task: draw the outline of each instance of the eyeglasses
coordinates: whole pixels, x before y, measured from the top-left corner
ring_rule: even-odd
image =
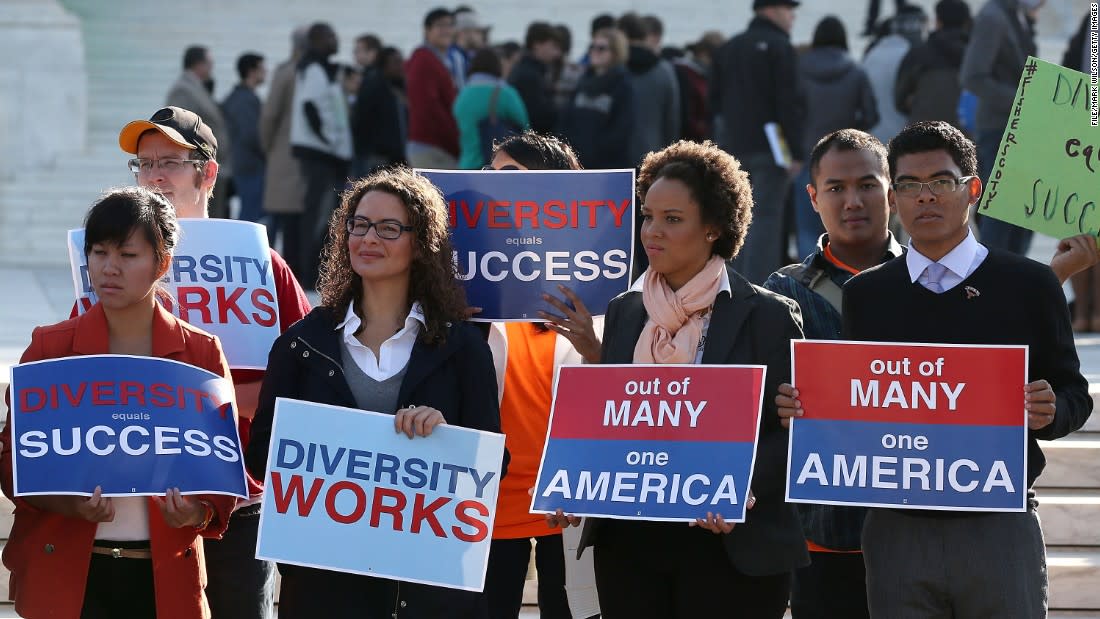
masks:
[[[377,222],[373,222],[368,219],[354,215],[346,220],[346,228],[348,233],[353,236],[362,237],[366,236],[369,232],[371,228],[374,228],[377,236],[382,239],[389,240],[395,240],[399,238],[403,232],[410,232],[414,229],[413,226],[401,224],[399,221],[387,219]]]
[[[134,174],[151,172],[155,167],[158,169],[167,173],[172,173],[177,171],[189,164],[197,166],[206,163],[206,160],[174,159],[156,159],[134,158],[127,161],[129,169]]]
[[[594,44],[589,47],[589,52],[602,52],[609,51],[610,47],[608,45],[598,44]]]
[[[894,183],[892,187],[898,195],[913,197],[918,196],[922,191],[924,186],[927,186],[930,192],[934,195],[942,195],[955,192],[961,187],[966,185],[969,181],[978,177],[972,176],[964,176],[956,179],[952,178],[938,179],[927,182],[911,181],[906,181]]]

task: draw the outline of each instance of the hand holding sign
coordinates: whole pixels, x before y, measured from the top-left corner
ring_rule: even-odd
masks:
[[[170,488],[166,492],[164,497],[153,497],[158,506],[165,521],[171,528],[182,528],[187,526],[198,527],[203,521],[206,508],[199,499],[182,495],[178,488]]]
[[[558,285],[559,289],[572,305],[572,306],[549,294],[543,294],[543,299],[562,313],[558,315],[543,311],[539,311],[539,316],[547,321],[547,327],[568,339],[582,356],[587,363],[599,363],[601,348],[601,342],[595,333],[592,316],[582,300],[569,288],[563,285]]]
[[[778,415],[781,419],[781,423],[784,428],[789,428],[792,418],[803,416],[801,401],[797,399],[799,394],[797,390],[790,383],[783,383],[779,385],[775,399]]]
[[[1028,427],[1032,430],[1039,430],[1049,425],[1053,421],[1056,410],[1056,397],[1050,384],[1045,380],[1038,380],[1024,386],[1026,406],[1028,413]]]
[[[1100,250],[1096,236],[1087,234],[1082,234],[1063,239],[1059,243],[1050,264],[1060,283],[1064,283],[1069,277],[1088,268],[1100,263]]]
[[[435,427],[446,423],[442,413],[436,409],[424,406],[410,406],[398,411],[394,417],[394,425],[396,433],[404,433],[410,440],[415,436],[428,437]]]

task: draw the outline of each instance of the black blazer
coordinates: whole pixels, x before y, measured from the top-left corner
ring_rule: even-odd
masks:
[[[732,532],[722,537],[728,556],[735,567],[744,574],[758,576],[782,573],[809,564],[805,541],[794,506],[785,502],[785,491],[788,433],[780,424],[774,400],[778,385],[790,381],[790,340],[803,338],[801,312],[794,301],[751,284],[727,265],[732,294],[721,293],[715,302],[702,357],[703,364],[759,364],[767,366],[761,427],[751,488],[756,498],[756,505],[747,512],[746,522],[736,525]],[[635,346],[648,317],[639,292],[627,292],[611,301],[606,316],[601,363],[632,363]],[[578,554],[588,547],[597,544],[602,520],[589,518],[585,522]]]
[[[338,318],[326,308],[318,307],[280,336],[271,350],[245,459],[248,470],[258,480],[265,480],[275,400],[282,397],[353,408],[358,406],[345,378],[341,364],[342,329],[336,329],[343,317]],[[399,391],[398,408],[410,405],[432,406],[442,412],[448,424],[500,433],[500,424],[496,377],[490,350],[483,336],[472,324],[463,322],[452,325],[442,346],[429,345],[417,340]],[[349,581],[341,576],[325,586],[339,591],[317,591],[318,601],[325,600],[327,612],[404,618],[459,617],[470,619],[484,617],[479,593],[384,580]],[[366,588],[369,608],[343,608],[340,601],[350,599],[345,593],[347,587]],[[280,564],[284,580],[311,569]],[[505,467],[509,457],[505,451]]]

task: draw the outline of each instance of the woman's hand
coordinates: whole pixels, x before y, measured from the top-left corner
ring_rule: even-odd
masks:
[[[1050,267],[1055,273],[1060,283],[1064,283],[1070,276],[1096,265],[1100,260],[1100,250],[1097,245],[1097,239],[1094,235],[1082,234],[1061,240],[1050,263]]]
[[[394,424],[396,433],[404,433],[410,439],[416,436],[426,437],[430,435],[436,426],[446,424],[445,418],[439,410],[425,406],[410,406],[397,411]]]
[[[205,516],[206,508],[200,500],[194,497],[182,495],[178,488],[169,488],[164,497],[153,497],[159,508],[166,523],[173,528],[196,527],[202,524]]]
[[[111,522],[115,516],[115,511],[111,497],[102,496],[102,487],[97,485],[91,497],[67,495],[43,495],[22,497],[22,499],[32,506],[40,510],[53,512],[67,517],[81,519],[94,523]]]
[[[558,285],[559,289],[572,305],[571,307],[560,299],[548,294],[543,294],[543,299],[563,314],[557,315],[543,311],[539,312],[540,317],[547,321],[547,326],[568,339],[587,363],[599,363],[601,348],[601,340],[595,335],[592,316],[581,299],[569,288],[563,285]]]
[[[781,420],[782,427],[789,428],[791,418],[797,417],[801,417],[803,413],[801,402],[797,399],[799,394],[798,390],[788,383],[783,383],[778,386],[778,393],[775,397],[775,403],[777,407],[777,412]]]
[[[689,526],[697,526],[716,534],[727,534],[732,531],[736,523],[725,521],[721,514],[708,512],[705,519],[700,518],[693,522],[689,523]],[[753,509],[756,500],[754,495],[750,489],[747,501],[747,509]]]
[[[564,528],[572,526],[579,526],[582,520],[581,516],[568,515],[564,513],[562,509],[558,508],[554,514],[544,514],[548,527],[553,528]]]

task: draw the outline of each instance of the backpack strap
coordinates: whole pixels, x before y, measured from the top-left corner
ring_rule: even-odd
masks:
[[[490,97],[488,111],[488,115],[490,123],[495,124],[497,123],[497,104],[501,90],[501,86],[498,84],[494,89]]]
[[[811,264],[799,263],[781,268],[778,272],[794,279],[813,292],[825,299],[837,312],[841,312],[842,304],[842,288],[828,276],[824,270]]]

